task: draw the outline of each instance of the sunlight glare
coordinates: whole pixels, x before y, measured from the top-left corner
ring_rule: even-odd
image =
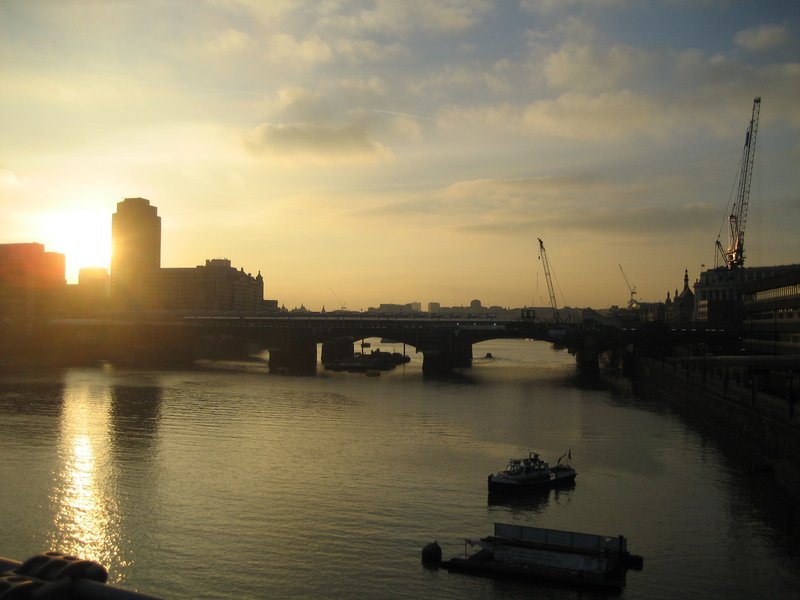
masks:
[[[130,563],[126,557],[121,540],[119,508],[115,480],[114,464],[110,457],[109,420],[106,395],[95,396],[88,387],[77,385],[65,394],[60,431],[59,455],[63,457],[62,468],[57,472],[51,500],[55,507],[54,527],[48,537],[49,547],[85,559],[97,561],[108,569],[119,570],[111,579],[122,577],[125,569]]]
[[[100,267],[109,268],[111,251],[111,229],[110,216],[107,211],[70,210],[68,211],[54,211],[42,216],[40,225],[41,235],[40,241],[45,244],[46,250],[65,254],[66,262],[66,278],[69,283],[77,283],[80,269],[87,267]]]

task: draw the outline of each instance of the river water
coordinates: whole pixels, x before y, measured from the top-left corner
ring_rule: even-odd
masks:
[[[644,556],[644,570],[629,572],[621,598],[800,598],[800,549],[797,507],[767,475],[749,476],[736,452],[725,441],[677,415],[670,408],[602,385],[579,382],[572,357],[543,343],[519,340],[487,342],[476,346],[474,367],[447,379],[423,379],[420,354],[408,364],[378,377],[322,371],[312,378],[269,374],[264,362],[217,362],[182,371],[131,370],[109,366],[52,371],[0,373],[0,515],[0,555],[20,561],[45,550],[58,550],[99,561],[109,569],[111,584],[167,598],[488,598],[586,598],[594,594],[536,584],[498,581],[423,569],[419,550],[437,539],[447,558],[464,553],[463,539],[489,535],[495,521],[628,537],[630,551]],[[579,474],[575,486],[510,506],[487,503],[486,475],[532,449],[553,462],[568,450]]]

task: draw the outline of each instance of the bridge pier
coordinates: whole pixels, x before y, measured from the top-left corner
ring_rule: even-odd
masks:
[[[316,373],[317,359],[317,345],[310,331],[301,330],[287,333],[283,347],[270,348],[268,365],[271,371],[282,371],[294,375],[310,375]]]
[[[432,348],[428,350],[422,350],[423,354],[423,363],[422,367],[423,373],[431,374],[436,373],[446,373],[455,368],[471,368],[473,355],[472,344],[449,345],[449,347]]]
[[[594,335],[587,334],[583,336],[575,352],[576,358],[576,365],[580,373],[586,375],[598,374],[599,370],[599,345],[597,340]]]
[[[342,337],[327,341],[322,344],[321,359],[323,365],[342,359],[350,359],[354,357],[354,350],[353,345],[354,341],[352,337]]]

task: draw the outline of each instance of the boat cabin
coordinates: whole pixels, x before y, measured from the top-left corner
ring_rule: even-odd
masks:
[[[538,453],[531,452],[528,458],[520,459],[510,459],[507,466],[505,473],[513,476],[528,475],[540,473],[547,473],[549,470],[549,464],[540,459]]]

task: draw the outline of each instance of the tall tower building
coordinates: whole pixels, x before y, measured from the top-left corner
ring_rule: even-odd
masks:
[[[127,198],[117,204],[117,212],[112,215],[112,245],[111,268],[112,296],[118,306],[130,309],[147,308],[148,290],[157,283],[161,252],[161,219],[157,214],[157,208],[144,198]]]

